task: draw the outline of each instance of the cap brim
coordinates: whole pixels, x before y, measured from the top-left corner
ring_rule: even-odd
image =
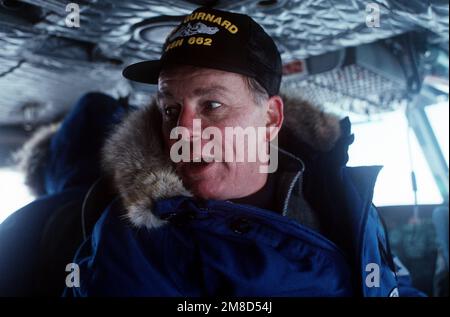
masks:
[[[145,61],[133,64],[128,66],[123,70],[122,75],[127,79],[143,83],[153,84],[157,84],[160,71],[161,71],[161,61],[157,60],[152,61]]]

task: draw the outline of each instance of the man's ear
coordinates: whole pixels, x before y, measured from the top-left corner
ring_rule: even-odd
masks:
[[[284,114],[283,110],[284,106],[282,98],[277,95],[269,98],[268,102],[268,106],[266,116],[267,116],[266,123],[267,130],[266,133],[266,141],[272,141],[276,137],[278,133],[281,128],[284,118]]]

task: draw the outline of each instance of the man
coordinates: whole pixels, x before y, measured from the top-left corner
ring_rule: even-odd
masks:
[[[128,111],[126,107],[111,97],[101,93],[89,93],[82,96],[60,124],[51,124],[41,128],[26,142],[17,156],[20,166],[25,173],[25,182],[37,199],[15,212],[0,224],[0,296],[60,296],[65,289],[66,266],[72,259],[75,252],[83,240],[82,217],[82,207],[85,203],[86,194],[100,177],[100,150],[113,127],[119,123]]]
[[[376,211],[371,204],[374,182],[379,168],[346,168],[347,150],[353,139],[348,119],[341,121],[296,98],[280,96],[281,58],[274,42],[257,23],[248,16],[201,7],[187,17],[168,37],[160,60],[143,62],[126,67],[124,76],[133,80],[158,85],[158,94],[152,105],[134,112],[108,140],[104,150],[104,165],[119,194],[99,219],[90,239],[80,249],[75,259],[80,268],[79,274],[80,284],[69,288],[77,296],[399,296],[399,286],[385,232]],[[247,131],[246,138],[227,135],[230,130]],[[249,152],[239,160],[239,148],[242,144]],[[276,172],[268,174],[264,167],[274,163]],[[270,159],[266,161],[270,142]],[[260,155],[251,154],[261,148]]]

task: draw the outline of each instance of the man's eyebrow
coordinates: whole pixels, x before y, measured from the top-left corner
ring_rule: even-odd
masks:
[[[214,86],[196,88],[193,92],[194,95],[197,96],[201,96],[216,92],[220,93],[227,92],[230,90],[225,87],[220,85],[212,85]]]

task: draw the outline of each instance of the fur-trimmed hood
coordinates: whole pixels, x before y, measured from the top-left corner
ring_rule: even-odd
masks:
[[[47,194],[44,181],[45,173],[50,156],[50,143],[52,138],[58,130],[60,126],[60,123],[53,123],[41,127],[34,132],[33,134],[13,156],[16,163],[25,176],[25,182],[32,194],[38,197]]]
[[[73,187],[88,187],[100,177],[100,150],[113,127],[121,121],[126,111],[124,107],[111,97],[101,93],[88,93],[80,98],[65,118],[63,122],[42,127],[35,132],[16,154],[15,158],[19,166],[25,174],[26,183],[32,192],[37,196],[49,194],[55,194]]]
[[[107,175],[111,177],[126,209],[128,218],[134,226],[152,228],[165,223],[153,215],[152,210],[153,203],[157,200],[181,195],[191,196],[190,192],[183,185],[181,179],[177,176],[170,160],[163,150],[161,131],[161,115],[154,100],[149,106],[140,109],[129,115],[107,141],[103,150],[102,163]],[[332,149],[341,134],[339,117],[324,112],[323,109],[290,94],[281,94],[284,101],[285,121],[280,132],[279,147],[287,150],[283,140],[294,138],[296,143],[303,144],[317,152],[326,152]]]

